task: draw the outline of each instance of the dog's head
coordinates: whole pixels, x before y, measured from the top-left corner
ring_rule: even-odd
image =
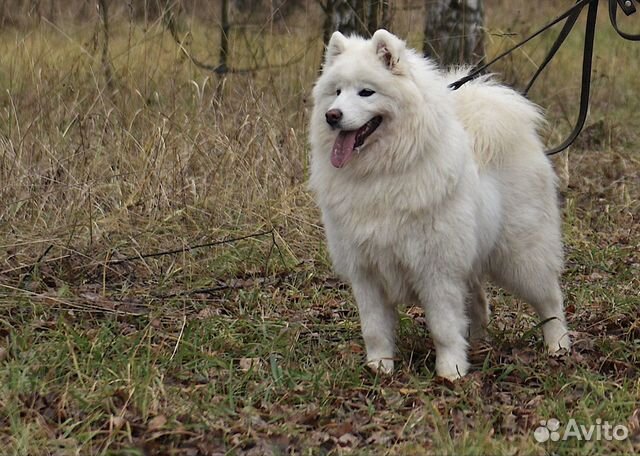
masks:
[[[378,30],[369,41],[358,37],[346,37],[339,32],[333,34],[327,46],[322,74],[313,90],[314,104],[314,116],[312,130],[321,137],[323,143],[332,143],[330,161],[334,167],[341,168],[347,165],[359,152],[363,151],[379,140],[397,117],[398,111],[403,109],[414,90],[406,90],[405,86],[411,82],[408,76],[407,48],[404,41],[385,30]]]

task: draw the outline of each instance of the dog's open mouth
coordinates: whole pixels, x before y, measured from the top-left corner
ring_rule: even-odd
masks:
[[[331,156],[331,162],[334,167],[341,168],[349,162],[353,157],[355,149],[363,145],[365,141],[378,127],[382,121],[382,116],[376,116],[356,130],[340,131],[332,149]]]

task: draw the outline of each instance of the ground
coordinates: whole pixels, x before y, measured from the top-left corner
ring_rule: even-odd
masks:
[[[320,43],[302,40],[289,45],[286,32],[272,31],[264,55],[273,61],[291,63],[273,71],[231,75],[222,80],[191,65],[158,23],[147,28],[114,22],[109,53],[114,79],[107,85],[96,24],[65,27],[44,23],[26,30],[10,29],[0,31],[0,107],[0,443],[6,454],[30,455],[364,454],[637,454],[640,450],[640,176],[639,135],[635,126],[640,46],[616,38],[601,16],[590,120],[578,142],[557,162],[559,173],[568,178],[562,185],[566,266],[562,281],[574,349],[555,359],[545,354],[538,322],[526,306],[498,289],[491,289],[491,341],[473,350],[471,374],[453,383],[434,377],[434,351],[420,308],[401,311],[397,373],[380,377],[366,370],[357,311],[348,287],[334,277],[328,261],[318,212],[306,189],[308,97],[320,60]],[[580,40],[576,36],[531,96],[547,109],[551,121],[544,133],[551,143],[568,130],[577,99]],[[534,431],[554,418],[562,424],[626,426],[627,439],[536,441]],[[543,44],[500,67],[506,79],[518,81],[545,49]],[[217,53],[201,43],[214,38],[201,29],[194,29],[192,49],[205,59]],[[498,48],[514,38],[505,23],[492,29],[490,46]],[[513,28],[534,27],[553,15],[553,7]],[[237,49],[236,62],[260,66],[262,55],[244,55]]]

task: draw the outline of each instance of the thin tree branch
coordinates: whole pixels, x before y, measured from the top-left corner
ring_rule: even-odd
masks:
[[[148,258],[170,255],[178,254],[192,251],[196,249],[232,243],[235,242],[251,238],[255,238],[272,234],[274,230],[270,230],[239,237],[189,246],[183,248],[149,253],[132,256],[121,259],[109,260],[104,264],[117,264],[142,260]]]
[[[201,69],[213,72],[219,75],[226,74],[236,74],[251,73],[264,70],[283,68],[296,64],[304,58],[306,52],[302,52],[298,55],[285,62],[250,68],[234,68],[226,63],[215,65],[203,62],[195,57],[190,52],[185,46],[180,38],[178,33],[174,15],[170,10],[166,10],[163,16],[163,21],[172,38],[178,46],[185,57],[191,61],[196,66]],[[308,40],[305,48],[318,38],[314,37]]]

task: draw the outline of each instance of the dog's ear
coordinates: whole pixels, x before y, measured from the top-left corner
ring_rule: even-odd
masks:
[[[339,56],[346,49],[347,39],[343,34],[336,30],[332,35],[327,46],[325,53],[325,59],[324,66],[325,68],[331,65],[335,58]]]
[[[401,73],[401,67],[400,63],[404,58],[404,51],[406,50],[406,46],[405,42],[388,31],[383,29],[379,29],[373,34],[372,41],[375,47],[377,55],[384,65],[391,71],[396,74]]]

